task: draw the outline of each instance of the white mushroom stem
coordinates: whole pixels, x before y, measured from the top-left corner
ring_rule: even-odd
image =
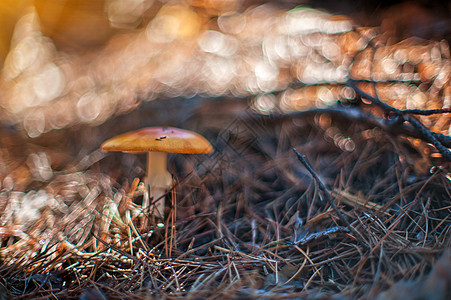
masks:
[[[152,151],[148,153],[147,168],[147,176],[145,180],[145,183],[149,190],[149,198],[153,201],[159,199],[155,204],[155,212],[159,217],[164,218],[165,200],[163,196],[172,185],[172,178],[171,174],[167,171],[167,153],[163,152],[158,152]],[[142,207],[145,209],[148,207]]]

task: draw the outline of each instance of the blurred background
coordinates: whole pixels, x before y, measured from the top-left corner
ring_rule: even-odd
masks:
[[[144,101],[179,97],[190,99],[196,95],[208,99],[220,97],[240,98],[251,97],[249,103],[257,113],[287,112],[327,106],[336,102],[352,100],[355,96],[353,91],[344,85],[348,75],[360,80],[377,80],[380,89],[379,97],[397,107],[427,109],[449,106],[450,96],[449,77],[450,4],[445,1],[302,1],[214,0],[175,0],[171,1],[141,0],[5,0],[0,3],[0,89],[1,122],[24,130],[32,138],[50,131],[80,124],[98,125],[113,116],[133,110]],[[428,126],[449,134],[449,121],[433,119]]]

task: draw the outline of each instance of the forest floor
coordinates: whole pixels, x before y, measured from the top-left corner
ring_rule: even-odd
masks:
[[[0,299],[358,299],[450,299],[451,293],[451,166],[446,157],[450,142],[446,132],[440,135],[425,127],[415,127],[416,122],[430,124],[427,118],[410,118],[405,111],[391,110],[377,102],[379,95],[365,95],[356,86],[355,101],[343,101],[326,107],[279,113],[264,114],[253,107],[255,98],[226,96],[159,98],[142,104],[128,113],[113,117],[96,126],[79,124],[30,138],[22,130],[5,124],[0,129],[0,205]],[[144,154],[102,152],[99,148],[106,139],[129,130],[161,124],[194,130],[206,137],[214,147],[214,153],[198,155],[169,154],[168,170],[174,175],[174,186],[166,195],[165,220],[157,220],[149,209],[142,209],[147,193],[143,180],[146,166]],[[439,122],[446,129],[450,122],[445,112]],[[443,57],[446,67],[450,58]]]

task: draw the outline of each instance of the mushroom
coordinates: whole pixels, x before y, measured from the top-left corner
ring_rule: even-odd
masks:
[[[155,200],[159,199],[155,204],[155,211],[159,217],[164,218],[164,213],[165,201],[163,196],[172,184],[172,176],[167,170],[167,153],[182,153],[186,154],[203,153],[205,154],[213,152],[211,144],[202,136],[194,132],[189,131],[172,127],[148,127],[136,131],[125,133],[107,140],[102,144],[101,149],[105,151],[119,151],[131,153],[148,152],[147,165],[147,175],[144,182],[149,190],[149,197]]]

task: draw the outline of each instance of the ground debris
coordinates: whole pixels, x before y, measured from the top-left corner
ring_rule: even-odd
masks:
[[[330,128],[354,143],[353,149],[343,149],[318,125],[319,119],[295,116],[281,120],[253,118],[251,111],[246,118],[234,118],[222,128],[205,126],[203,134],[212,140],[216,152],[202,157],[177,155],[170,158],[169,167],[176,175],[176,186],[169,195],[173,200],[167,208],[168,221],[162,227],[139,209],[146,192],[138,177],[143,176],[144,160],[135,155],[113,155],[92,159],[92,164],[75,162],[64,169],[56,170],[48,180],[34,176],[23,192],[4,188],[1,193],[2,201],[1,256],[4,263],[0,270],[4,285],[11,296],[26,298],[45,297],[50,294],[70,299],[97,289],[109,299],[133,297],[207,298],[274,297],[339,297],[343,299],[359,297],[376,297],[394,285],[410,286],[412,282],[421,282],[426,289],[435,277],[446,278],[440,263],[434,263],[450,246],[450,179],[447,165],[430,167],[425,174],[416,174],[414,163],[416,154],[401,138],[370,130],[363,124],[330,120]],[[329,191],[337,209],[358,233],[368,250],[363,247],[324,198],[322,193],[292,152],[292,146],[304,153]],[[27,219],[16,217],[24,199],[30,199]]]

